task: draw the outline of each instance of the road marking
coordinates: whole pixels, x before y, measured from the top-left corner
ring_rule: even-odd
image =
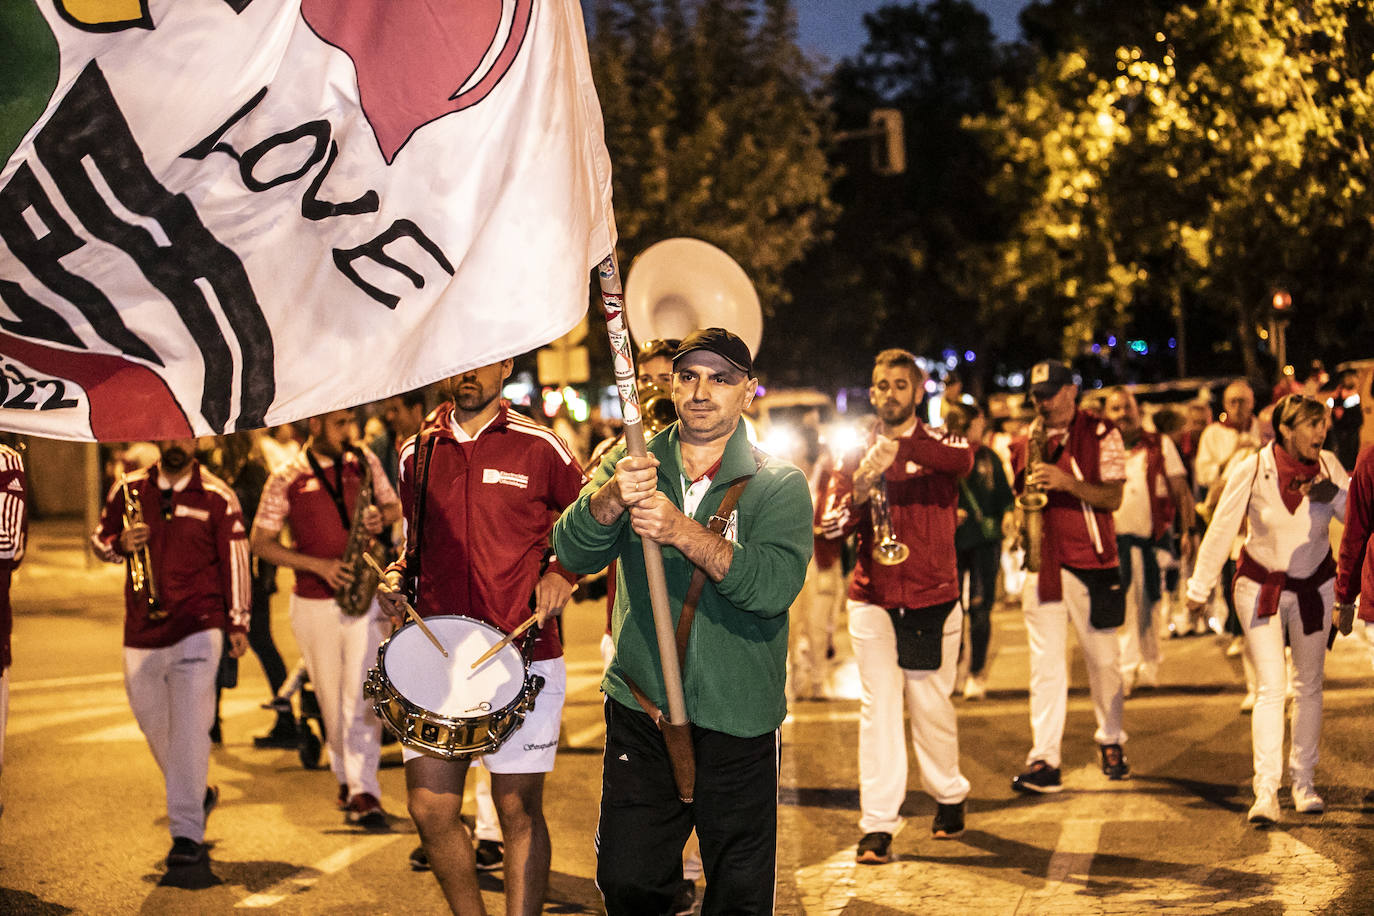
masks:
[[[46,690],[77,686],[99,685],[119,683],[123,683],[123,672],[112,672],[108,673],[57,678],[29,680],[12,682],[10,688],[12,693],[34,690]]]
[[[127,722],[68,738],[64,743],[98,743],[124,741],[144,741],[144,736],[136,722],[131,719]],[[221,702],[221,719],[226,719],[254,710],[260,709],[260,705],[257,701],[249,699],[226,699]],[[132,716],[126,703],[117,708]],[[52,721],[39,722],[37,727],[47,727]],[[82,714],[81,718],[88,717]]]
[[[69,725],[116,714],[130,715],[129,708],[126,702],[97,706],[85,706],[80,709],[60,711],[42,710],[11,715],[6,731],[9,737],[28,734],[59,726]]]
[[[252,895],[238,902],[235,908],[264,908],[274,906],[295,895],[315,885],[322,878],[336,874],[359,860],[406,836],[406,834],[390,834],[384,835],[359,837],[346,846],[312,865],[304,867],[302,871],[312,873],[306,876],[288,878],[265,890]]]

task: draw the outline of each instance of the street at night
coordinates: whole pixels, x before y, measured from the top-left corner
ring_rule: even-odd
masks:
[[[1098,771],[1084,671],[1075,656],[1061,795],[1026,798],[1010,791],[1028,745],[1025,634],[1014,602],[997,610],[989,697],[976,703],[958,701],[962,768],[972,783],[966,833],[951,842],[930,839],[931,804],[913,770],[892,864],[855,865],[858,830],[856,678],[843,635],[833,684],[845,699],[794,703],[783,736],[777,899],[779,914],[1367,913],[1374,877],[1367,846],[1374,817],[1374,775],[1369,750],[1370,650],[1359,634],[1338,640],[1327,662],[1326,711],[1316,783],[1328,806],[1322,816],[1296,815],[1287,799],[1279,825],[1262,831],[1244,822],[1250,799],[1249,719],[1237,711],[1244,688],[1238,660],[1226,658],[1218,637],[1167,640],[1160,689],[1138,692],[1125,703],[1133,779],[1111,784]],[[222,698],[224,744],[214,750],[209,777],[223,795],[208,823],[209,870],[172,878],[208,886],[182,889],[165,881],[166,824],[161,780],[125,701],[120,670],[120,567],[86,569],[76,527],[38,525],[13,591],[17,620],[0,839],[0,911],[17,914],[218,913],[240,912],[368,914],[442,912],[445,904],[431,875],[411,872],[406,858],[418,840],[404,809],[403,777],[395,745],[384,750],[382,784],[391,830],[372,834],[347,826],[335,808],[328,769],[307,771],[291,751],[253,749],[251,738],[270,724],[263,675],[251,655],[242,662],[240,685]],[[565,611],[569,681],[562,750],[545,794],[554,847],[548,913],[599,913],[593,842],[600,786],[602,734],[596,643],[603,618],[601,601],[582,601]],[[481,876],[488,910],[504,913],[500,871]],[[295,660],[283,594],[273,610],[279,645]]]

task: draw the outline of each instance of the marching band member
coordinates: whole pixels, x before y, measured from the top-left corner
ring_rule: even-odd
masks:
[[[1300,813],[1320,813],[1325,805],[1313,786],[1322,719],[1324,663],[1335,593],[1336,568],[1327,531],[1333,519],[1345,520],[1349,477],[1334,454],[1321,448],[1330,423],[1324,403],[1297,393],[1281,399],[1273,411],[1275,440],[1241,461],[1228,474],[1219,503],[1200,546],[1195,570],[1187,585],[1189,607],[1201,608],[1217,581],[1243,523],[1247,527],[1233,588],[1236,608],[1244,633],[1245,651],[1257,674],[1257,693],[1251,722],[1255,801],[1247,818],[1257,825],[1270,825],[1280,818],[1277,793],[1282,780],[1285,695],[1289,678],[1284,645],[1291,647],[1295,696],[1289,761],[1294,807]]]
[[[310,676],[324,722],[331,768],[339,787],[337,801],[348,822],[371,830],[387,827],[379,783],[380,725],[363,693],[363,684],[383,636],[383,617],[375,601],[345,610],[336,599],[336,591],[367,571],[345,556],[351,541],[376,535],[399,518],[402,507],[377,458],[369,449],[351,444],[354,411],[343,408],[309,419],[310,438],[289,464],[273,473],[263,491],[251,534],[252,551],[263,561],[297,570],[290,608],[292,629]],[[373,501],[359,512],[358,506],[365,476],[370,480]],[[281,542],[282,530],[289,521],[294,547]],[[362,532],[352,530],[361,522]]]
[[[124,663],[126,692],[133,712],[164,778],[168,819],[173,843],[165,861],[168,866],[194,865],[205,860],[204,821],[219,797],[216,789],[207,785],[217,673],[225,630],[231,643],[229,654],[238,659],[247,649],[250,599],[249,554],[239,503],[232,489],[195,462],[195,439],[160,441],[161,458],[148,468],[116,483],[107,500],[91,545],[108,562],[130,562],[125,589]]]
[[[845,456],[830,482],[825,499],[827,516],[840,516],[842,533],[858,532],[858,557],[848,599],[849,630],[862,684],[859,730],[860,838],[855,858],[862,864],[882,864],[890,861],[890,843],[903,822],[899,813],[907,788],[907,756],[903,733],[904,709],[909,710],[912,743],[923,785],[938,804],[931,832],[937,840],[957,836],[964,830],[964,803],[971,786],[960,770],[957,719],[951,698],[959,656],[963,614],[954,612],[961,596],[954,544],[960,479],[971,471],[975,455],[964,439],[925,425],[915,412],[925,378],[911,353],[893,348],[876,355],[869,398],[878,415],[877,431],[867,450]],[[878,515],[886,514],[882,521],[895,545],[881,544]],[[874,552],[904,544],[882,557]]]
[[[533,710],[500,748],[480,758],[489,773],[504,842],[506,913],[538,914],[545,899],[552,849],[542,807],[544,776],[554,768],[567,677],[558,627],[546,625],[567,603],[577,577],[565,572],[548,550],[549,532],[558,513],[576,498],[584,477],[568,446],[552,432],[504,406],[499,395],[514,366],[510,358],[454,376],[446,384],[453,401],[440,407],[402,450],[400,489],[407,527],[407,551],[387,572],[387,586],[378,593],[387,612],[398,625],[405,614],[399,589],[409,578],[416,611],[422,616],[462,614],[511,632],[530,616],[531,596],[541,628],[534,643],[531,673],[545,679]],[[460,817],[469,760],[429,757],[407,747],[404,751],[409,809],[422,838],[423,851],[453,912],[484,913],[477,883],[473,844]]]
[[[1120,669],[1117,630],[1124,620],[1124,595],[1120,582],[1113,513],[1120,506],[1126,473],[1122,436],[1111,422],[1077,407],[1079,388],[1070,369],[1058,361],[1036,363],[1030,374],[1030,393],[1037,415],[1032,435],[1013,444],[1014,487],[1020,496],[1029,489],[1046,494],[1039,573],[1028,574],[1021,594],[1030,654],[1030,704],[1032,740],[1026,770],[1012,779],[1013,790],[1025,793],[1061,792],[1061,747],[1067,711],[1068,670],[1067,629],[1074,626],[1088,671],[1102,771],[1112,781],[1129,777],[1129,766],[1122,747],[1127,737],[1122,726],[1124,688]],[[1043,444],[1032,450],[1031,441],[1039,441],[1043,430]]]

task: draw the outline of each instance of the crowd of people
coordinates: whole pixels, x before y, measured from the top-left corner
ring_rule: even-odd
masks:
[[[579,579],[609,569],[604,660],[606,747],[597,841],[597,883],[610,914],[691,913],[704,876],[703,912],[772,912],[781,728],[789,703],[833,699],[837,626],[846,627],[859,682],[857,863],[888,863],[907,791],[908,740],[923,787],[937,805],[930,835],[945,840],[963,832],[970,783],[961,771],[956,697],[972,703],[987,696],[994,608],[1019,599],[1029,644],[1029,751],[1011,789],[1032,796],[1063,790],[1070,628],[1086,663],[1095,722],[1095,757],[1106,780],[1129,779],[1124,699],[1159,685],[1165,638],[1224,629],[1245,661],[1252,726],[1256,825],[1279,821],[1285,698],[1293,698],[1290,788],[1296,812],[1321,812],[1314,776],[1321,725],[1323,661],[1334,630],[1351,631],[1358,594],[1374,586],[1374,449],[1361,453],[1353,379],[1288,381],[1263,410],[1245,380],[1226,386],[1216,418],[1205,400],[1146,413],[1131,388],[1084,391],[1070,367],[1050,359],[1030,370],[1025,411],[994,418],[952,379],[932,406],[927,376],[912,353],[892,348],[875,355],[868,396],[875,415],[860,445],[833,451],[818,433],[792,461],[758,450],[747,418],[759,386],[748,347],[730,331],[712,327],[678,341],[649,341],[639,349],[641,399],[667,401],[643,448],[617,430],[563,437],[501,397],[513,361],[471,369],[435,388],[253,434],[136,444],[120,450],[92,547],[103,559],[126,565],[124,659],[127,698],[165,782],[171,869],[205,865],[204,825],[219,796],[208,777],[212,744],[219,739],[218,691],[234,684],[236,661],[250,649],[263,665],[275,720],[254,746],[295,750],[302,736],[292,697],[308,677],[326,736],[332,801],[357,829],[388,829],[378,774],[382,729],[364,686],[384,638],[404,625],[426,629],[424,619],[460,613],[518,638],[527,680],[513,733],[481,753],[441,753],[402,734],[407,808],[422,839],[409,864],[432,872],[454,913],[483,912],[476,872],[504,868],[507,913],[540,912],[553,854],[542,807],[545,778],[555,767],[566,677],[558,617]],[[8,707],[9,575],[25,553],[25,479],[21,452],[0,444],[0,712]],[[293,571],[288,613],[304,669],[291,678],[271,635],[271,599],[282,566]],[[461,816],[471,761],[480,761],[476,831]],[[672,659],[661,653],[661,612],[676,632]],[[1337,559],[1328,530],[1333,520],[1347,523]]]

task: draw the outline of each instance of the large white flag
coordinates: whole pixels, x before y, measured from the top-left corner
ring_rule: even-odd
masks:
[[[589,268],[611,252],[614,242],[609,166],[578,0],[47,0],[38,4],[57,43],[58,77],[50,100],[0,174],[0,428],[59,438],[112,440],[200,435],[280,423],[376,399],[535,348],[569,331],[586,312]]]

